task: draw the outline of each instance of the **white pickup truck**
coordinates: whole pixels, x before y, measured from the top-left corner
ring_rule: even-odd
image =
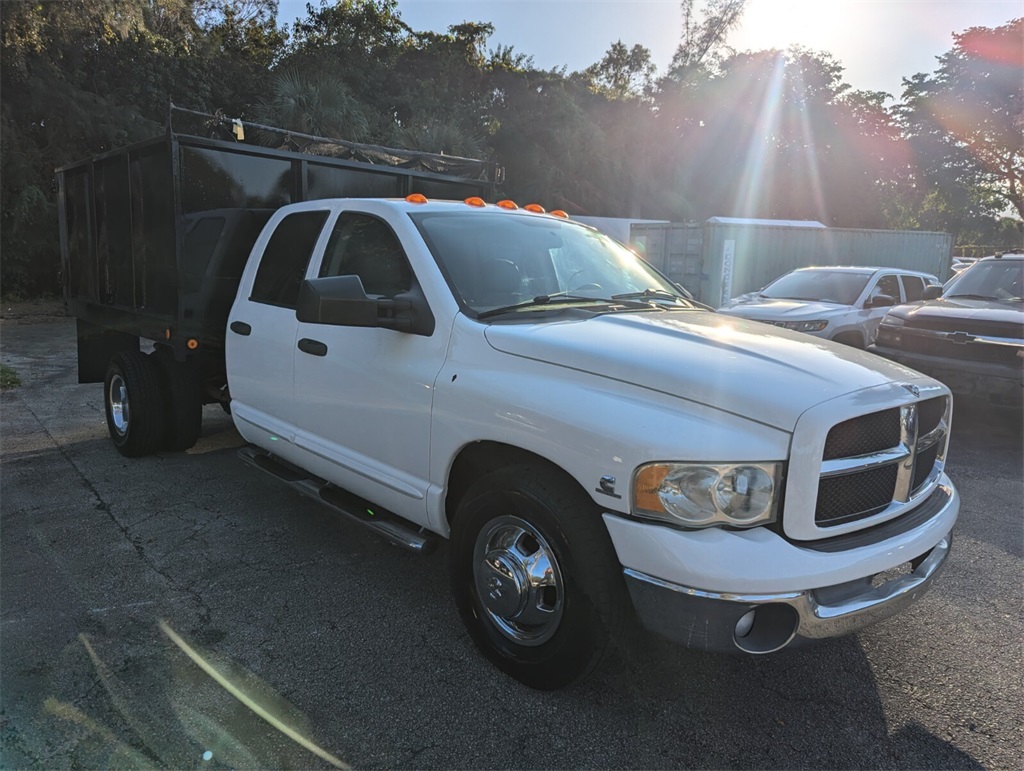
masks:
[[[288,205],[274,213],[253,248],[228,320],[226,355],[233,421],[251,447],[243,452],[246,460],[412,549],[425,549],[438,537],[449,539],[451,584],[463,619],[480,650],[502,670],[532,687],[556,689],[595,669],[634,612],[647,627],[694,649],[762,653],[853,631],[906,607],[929,587],[947,558],[960,500],[944,469],[952,407],[948,389],[937,381],[863,351],[717,314],[694,302],[625,247],[584,225],[506,202],[434,202],[412,195],[403,199],[331,199]]]

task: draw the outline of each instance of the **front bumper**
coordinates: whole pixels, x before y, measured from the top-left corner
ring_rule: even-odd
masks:
[[[639,619],[649,629],[689,647],[714,651],[764,653],[811,640],[847,634],[898,612],[924,594],[939,573],[947,558],[960,501],[955,488],[944,474],[929,500],[907,515],[868,529],[818,541],[793,542],[764,527],[733,531],[717,527],[688,532],[610,514],[604,516]],[[742,626],[754,619],[746,635]]]
[[[936,355],[908,352],[875,344],[869,347],[869,351],[933,377],[944,383],[954,394],[984,399],[995,403],[1021,407],[1024,396],[1024,378],[1021,367],[998,363],[980,362],[967,359],[952,358]]]
[[[673,584],[628,568],[624,572],[633,603],[639,617],[647,628],[671,640],[693,648],[722,652],[767,653],[813,640],[845,635],[898,613],[923,595],[943,568],[950,549],[950,533],[928,551],[911,561],[911,571],[873,587],[879,575],[808,591],[755,595],[709,592]]]

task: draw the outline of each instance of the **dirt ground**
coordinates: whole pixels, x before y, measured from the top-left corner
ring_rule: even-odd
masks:
[[[68,315],[62,299],[58,298],[42,298],[40,299],[12,301],[4,299],[0,303],[0,319],[6,322],[19,323],[32,323],[50,318],[62,318]]]

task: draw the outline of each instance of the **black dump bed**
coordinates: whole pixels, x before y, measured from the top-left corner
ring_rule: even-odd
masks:
[[[187,349],[209,353],[222,350],[227,316],[244,266],[256,237],[274,210],[289,203],[332,197],[403,197],[416,192],[434,199],[492,198],[498,171],[492,164],[287,134],[276,141],[286,147],[302,146],[305,152],[176,133],[169,129],[167,135],[63,167],[57,171],[64,294],[70,312],[79,319],[80,347],[84,331],[158,340],[181,352]],[[246,133],[267,142],[268,128],[245,123]],[[241,123],[208,116],[232,129]],[[97,377],[79,372],[84,383]]]

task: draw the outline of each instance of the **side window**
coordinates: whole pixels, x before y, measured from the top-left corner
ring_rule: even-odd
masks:
[[[870,297],[876,297],[880,295],[890,295],[898,304],[900,299],[900,290],[897,276],[892,274],[881,276],[871,293]]]
[[[307,211],[288,215],[278,223],[264,251],[250,297],[252,301],[292,308],[296,307],[299,288],[304,276],[314,247],[328,216],[329,211]]]
[[[900,277],[904,290],[906,302],[913,302],[921,300],[925,284],[924,280],[921,277],[904,275]]]
[[[366,214],[345,212],[340,216],[331,235],[319,273],[320,277],[359,275],[367,295],[389,298],[410,290],[412,286],[412,272],[402,246],[388,225],[380,219]]]

